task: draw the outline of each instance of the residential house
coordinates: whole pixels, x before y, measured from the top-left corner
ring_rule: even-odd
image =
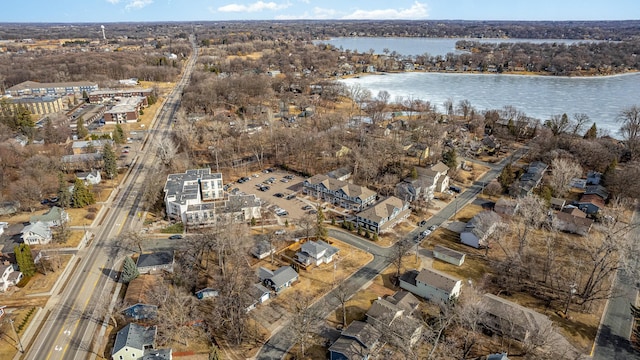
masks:
[[[553,216],[553,224],[555,228],[561,231],[578,234],[584,236],[586,236],[590,231],[594,221],[580,216],[575,216],[569,213],[565,212],[556,212]],[[575,209],[575,210],[582,213],[582,211]]]
[[[406,153],[408,156],[415,157],[419,159],[426,159],[429,157],[430,153],[430,147],[425,144],[417,143],[416,143],[408,145],[409,146],[405,147]]]
[[[99,140],[77,141],[72,142],[72,150],[74,155],[89,154],[98,153],[102,153],[104,147],[107,143],[113,148],[114,144],[113,140],[105,139],[97,139]]]
[[[35,215],[30,217],[30,223],[33,224],[38,222],[42,223],[48,227],[52,227],[59,226],[69,221],[69,217],[68,213],[61,208],[56,206],[53,206],[45,213],[41,215]]]
[[[53,238],[51,229],[43,222],[36,222],[31,224],[24,227],[22,231],[21,238],[23,242],[29,245],[47,244],[51,242],[52,238]]]
[[[512,188],[510,192],[512,196],[525,196],[531,192],[535,188],[539,185],[545,173],[548,168],[548,165],[540,161],[536,161],[529,164],[526,172],[522,174],[518,182]]]
[[[450,168],[445,164],[440,161],[429,168],[431,170],[439,174],[436,184],[435,191],[438,192],[442,192],[446,191],[449,187],[449,178],[447,174]]]
[[[327,176],[334,179],[345,182],[352,176],[352,171],[345,167],[342,167],[327,173]]]
[[[362,360],[367,360],[375,350],[381,336],[380,332],[370,324],[362,321],[352,321],[342,332],[340,337],[333,343],[329,349],[329,360],[351,360],[355,359]]]
[[[374,203],[377,195],[376,192],[364,187],[331,178],[326,175],[318,174],[304,181],[303,186],[303,193],[345,208],[345,209],[359,211]]]
[[[411,316],[416,309],[420,302],[417,298],[407,291],[399,291],[393,295],[375,300],[372,305],[366,313],[367,321],[375,327],[381,326],[388,330],[395,335],[405,340],[412,346],[419,340],[422,332],[422,327],[421,322]]]
[[[423,200],[428,201],[433,199],[436,192],[443,192],[448,189],[450,180],[447,174],[449,168],[444,164],[440,162],[429,168],[416,167],[417,179],[407,178],[400,183],[396,185],[396,196],[407,201],[412,202],[418,200]]]
[[[95,168],[102,168],[104,162],[102,153],[91,153],[87,154],[81,154],[65,155],[61,157],[62,166],[65,171],[82,171],[89,170]]]
[[[500,216],[494,212],[490,211],[483,211],[478,214],[467,223],[460,235],[461,242],[466,245],[473,247],[477,249],[482,247],[487,246],[487,239],[493,232],[497,224],[500,220]]]
[[[123,305],[126,306],[122,311],[125,317],[136,320],[140,320],[153,319],[157,317],[158,307],[156,303],[152,303],[149,295],[153,290],[162,281],[156,275],[140,275],[129,282],[125,295]]]
[[[569,185],[573,188],[575,188],[579,190],[585,190],[587,185],[587,183],[586,179],[576,178],[572,178],[570,181]]]
[[[593,170],[589,170],[587,174],[586,184],[589,185],[600,185],[600,184],[602,177],[602,173]]]
[[[76,173],[76,177],[82,181],[83,181],[85,185],[98,185],[101,181],[101,174],[99,170],[93,170],[89,172],[84,172]]]
[[[294,282],[298,280],[298,273],[290,266],[284,266],[272,271],[264,267],[260,267],[258,271],[258,276],[260,280],[265,286],[269,287],[278,293],[286,288],[290,287]]]
[[[562,212],[578,217],[582,218],[586,218],[587,214],[575,206],[573,205],[568,205],[563,208]]]
[[[213,288],[208,287],[206,288],[205,288],[195,292],[195,295],[197,299],[202,300],[207,298],[211,298],[216,297],[220,294],[218,290]]]
[[[609,193],[605,186],[599,185],[587,185],[585,190],[584,195],[597,195],[605,201],[609,198]]]
[[[408,271],[400,277],[400,287],[416,295],[436,303],[446,303],[458,297],[461,291],[462,281],[445,273],[432,269],[425,269],[419,271],[415,270]]]
[[[355,222],[357,226],[375,233],[381,233],[389,230],[395,226],[398,223],[409,217],[411,210],[408,203],[394,196],[392,196],[356,214]]]
[[[485,316],[481,322],[484,327],[497,333],[506,335],[518,341],[523,341],[533,334],[540,334],[551,330],[553,323],[544,315],[515,303],[491,294],[484,294],[481,301],[486,312]]]
[[[300,251],[296,253],[296,260],[306,266],[311,265],[318,266],[324,263],[329,263],[333,260],[333,256],[339,252],[339,249],[322,240],[315,241],[308,241],[302,244]]]
[[[151,326],[147,327],[139,325],[135,323],[129,323],[117,333],[112,352],[112,360],[146,360],[151,358],[156,359],[166,359],[171,360],[171,349],[154,349],[157,330],[155,326]]]
[[[566,204],[566,200],[559,198],[552,197],[550,201],[550,205],[552,209],[560,211],[562,211]]]
[[[169,251],[160,251],[151,253],[141,254],[138,258],[136,265],[138,270],[140,274],[145,274],[156,273],[162,271],[173,272],[174,262],[174,254],[173,249]]]
[[[494,210],[498,214],[509,216],[514,216],[518,209],[518,202],[512,199],[501,198],[495,203]]]
[[[599,195],[593,194],[587,195],[582,195],[579,201],[575,205],[582,211],[589,215],[593,215],[598,213],[600,209],[604,208],[605,204],[604,200]]]
[[[0,292],[5,292],[9,287],[14,286],[21,280],[23,276],[22,272],[18,271],[16,265],[6,261],[0,265]]]
[[[465,254],[437,244],[434,248],[433,253],[434,258],[438,259],[457,266],[461,266],[464,262],[465,258]]]
[[[275,253],[275,249],[269,241],[263,240],[261,241],[260,241],[253,247],[252,251],[252,255],[259,259],[263,259],[271,255],[271,254]]]
[[[251,296],[252,302],[248,307],[247,310],[248,311],[254,310],[256,306],[265,302],[270,298],[271,294],[270,290],[261,284],[257,283],[252,286],[249,290]]]

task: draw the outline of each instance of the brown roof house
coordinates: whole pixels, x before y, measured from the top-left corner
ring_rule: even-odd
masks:
[[[556,212],[553,217],[553,226],[559,230],[584,236],[586,236],[590,231],[594,221],[580,216],[576,216],[566,212]],[[576,209],[578,211],[582,213],[581,211]]]
[[[407,291],[400,291],[391,296],[375,300],[366,314],[367,322],[379,328],[385,328],[395,335],[405,340],[412,346],[419,340],[422,332],[422,327],[421,322],[411,316],[420,302],[417,298]]]
[[[488,329],[497,333],[506,335],[518,341],[524,341],[536,336],[543,336],[553,330],[553,323],[544,315],[513,302],[504,299],[492,294],[485,294],[481,301],[486,312],[485,316],[481,321],[483,326]]]
[[[458,297],[461,291],[462,281],[443,272],[433,269],[425,269],[419,271],[415,270],[411,270],[403,274],[400,278],[400,287],[416,295],[436,303],[446,303]]]
[[[326,175],[319,174],[307,179],[303,183],[303,193],[331,203],[337,205],[346,209],[359,211],[374,203],[377,195],[376,192],[365,187],[352,184],[332,178]]]
[[[357,226],[358,225],[364,229],[372,231],[375,233],[381,233],[389,230],[395,226],[396,224],[405,219],[410,215],[409,203],[402,200],[394,196],[392,196],[358,213],[355,220]]]
[[[128,318],[136,320],[153,319],[157,317],[158,306],[151,301],[151,294],[155,287],[160,283],[160,279],[154,275],[141,275],[129,282],[124,299],[124,305],[127,307],[121,311]]]

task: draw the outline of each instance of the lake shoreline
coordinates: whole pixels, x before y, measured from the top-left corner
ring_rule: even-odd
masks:
[[[565,75],[552,75],[547,73],[525,72],[513,72],[493,73],[477,71],[440,71],[418,70],[412,71],[401,71],[379,72],[366,72],[354,74],[338,76],[339,79],[359,78],[366,76],[381,76],[412,73],[429,73],[440,74],[463,75],[476,75],[499,76],[537,77],[560,78],[573,78],[580,79],[595,78],[597,79],[633,75],[638,74],[640,71],[634,70],[622,73],[602,75],[597,74],[573,75],[569,76]]]

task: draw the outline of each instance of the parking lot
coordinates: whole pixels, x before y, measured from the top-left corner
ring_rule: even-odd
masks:
[[[244,178],[248,180],[241,183],[235,182],[229,182],[228,192],[233,193],[235,188],[237,192],[241,192],[247,194],[254,194],[263,201],[263,211],[268,210],[283,222],[288,218],[290,223],[294,219],[300,218],[314,209],[316,204],[304,199],[302,192],[302,186],[304,179],[291,173],[277,169],[266,174],[264,171],[247,174]],[[274,214],[278,208],[283,209],[286,213],[279,216]],[[262,190],[258,187],[262,183]],[[307,207],[312,205],[312,209]],[[269,181],[270,177],[273,181]],[[304,211],[302,207],[306,207]]]

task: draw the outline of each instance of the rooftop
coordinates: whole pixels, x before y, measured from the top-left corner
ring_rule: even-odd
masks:
[[[165,265],[173,263],[174,259],[174,254],[172,250],[170,251],[162,251],[145,254],[140,255],[137,261],[137,267],[139,268],[155,266]]]
[[[139,350],[143,350],[147,347],[152,347],[154,343],[156,332],[156,326],[144,327],[134,323],[130,323],[118,332],[116,338],[112,352],[114,354],[122,349],[126,347],[131,347]]]

